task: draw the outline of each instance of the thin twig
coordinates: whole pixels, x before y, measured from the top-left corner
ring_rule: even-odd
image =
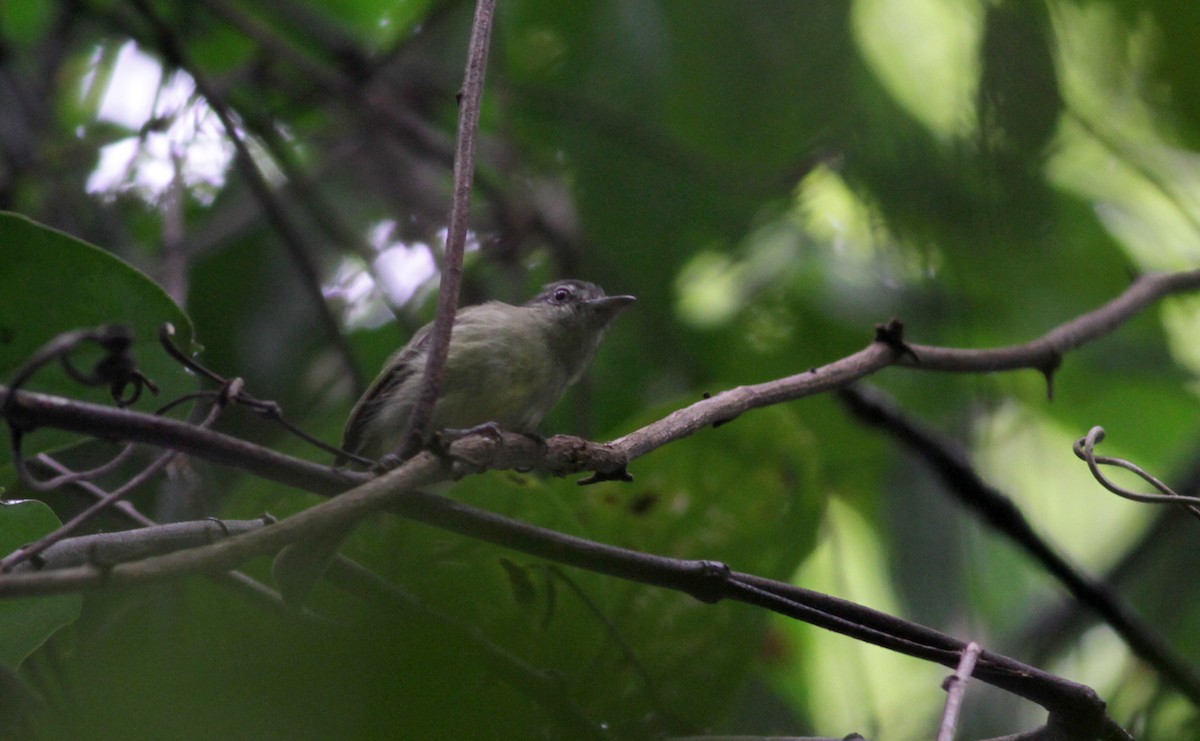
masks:
[[[114,400],[121,406],[131,405],[140,398],[143,388],[148,388],[154,393],[158,392],[156,385],[137,369],[131,350],[133,343],[132,329],[123,325],[104,325],[99,327],[66,331],[55,336],[38,348],[14,373],[0,404],[0,413],[8,419],[13,399],[13,392],[20,389],[30,378],[49,363],[59,361],[66,373],[75,381],[86,386],[108,385]],[[87,373],[77,369],[71,359],[71,354],[84,343],[95,343],[106,353]],[[133,386],[132,392],[126,396],[125,388]]]
[[[71,471],[43,480],[35,479],[26,467],[24,455],[19,445],[11,445],[12,461],[14,469],[23,485],[34,491],[47,492],[79,481],[95,479],[112,472],[128,460],[137,446],[130,444],[124,446],[112,459],[91,469],[80,471]],[[13,437],[14,442],[19,438]]]
[[[163,414],[168,409],[193,397],[202,398],[221,398],[223,404],[234,403],[244,406],[259,416],[277,423],[293,435],[330,454],[363,463],[371,462],[314,437],[285,418],[281,405],[273,401],[260,400],[245,390],[244,382],[240,378],[228,379],[208,368],[176,346],[173,341],[175,329],[169,322],[160,326],[159,335],[160,343],[169,356],[194,373],[218,384],[221,388],[220,392],[201,391],[178,398],[158,410],[156,414]]]
[[[462,276],[462,261],[468,227],[477,135],[495,4],[495,0],[478,0],[470,39],[459,112],[457,143],[454,165],[453,197],[447,234],[437,313],[431,335],[418,399],[408,419],[398,454],[401,459],[409,457],[423,446],[441,388],[444,367],[448,354]]]
[[[144,528],[158,523],[142,513],[126,499],[115,503],[112,509],[128,522]],[[34,460],[36,465],[58,474],[60,478],[71,479],[71,470],[59,461],[45,453],[39,453]],[[91,482],[83,479],[75,479],[64,482],[64,486],[70,484],[86,494],[93,500],[98,500],[106,497],[108,493]]]
[[[974,670],[978,658],[982,650],[979,644],[973,642],[968,643],[962,654],[961,659],[954,673],[945,680],[944,687],[947,691],[947,697],[938,735],[936,741],[953,741],[957,729],[958,719],[965,693],[966,685]]]

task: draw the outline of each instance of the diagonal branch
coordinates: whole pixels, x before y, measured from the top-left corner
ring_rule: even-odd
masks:
[[[1103,305],[1064,323],[1032,341],[993,349],[961,349],[912,344],[896,338],[889,344],[885,339],[839,361],[788,377],[754,385],[737,387],[693,404],[612,442],[613,446],[626,452],[631,460],[673,441],[686,437],[708,426],[730,420],[749,410],[814,395],[840,387],[894,364],[919,370],[980,373],[1026,369],[1040,370],[1049,378],[1067,352],[1109,333],[1156,301],[1176,293],[1200,290],[1200,270],[1173,273],[1153,273],[1140,276],[1120,295]]]
[[[949,636],[858,606],[846,609],[822,595],[819,608],[804,603],[811,595],[791,586],[731,571],[723,564],[665,558],[575,538],[413,489],[450,475],[446,463],[426,452],[378,478],[344,472],[294,459],[240,440],[169,419],[26,392],[14,392],[4,414],[23,429],[52,426],[107,438],[156,444],[243,469],[278,482],[330,496],[360,482],[349,492],[266,528],[203,547],[103,569],[91,565],[35,574],[12,574],[0,579],[0,598],[142,584],[190,574],[229,570],[250,558],[383,509],[431,525],[577,567],[685,592],[707,603],[729,598],[754,604],[952,667],[965,646]],[[1059,358],[1063,352],[1105,334],[1161,296],[1199,286],[1200,270],[1186,273],[1143,276],[1116,299],[1059,327],[1035,342],[987,352],[905,346],[895,324],[863,350],[821,368],[763,384],[736,388],[692,405],[605,445],[559,435],[540,445],[519,435],[477,436],[457,441],[449,448],[453,458],[485,468],[539,468],[559,475],[587,470],[613,474],[638,457],[713,424],[725,422],[750,409],[799,398],[837,388],[895,363],[941,370],[962,370],[960,361],[978,364],[983,352],[998,362],[991,370],[1045,366],[1045,357]],[[984,653],[976,675],[1050,709],[1052,722],[1065,713],[1072,721],[1115,738],[1128,737],[1103,715],[1103,706],[1091,691],[1018,662]]]
[[[251,192],[259,202],[296,267],[306,290],[317,310],[318,319],[359,391],[365,390],[365,383],[353,357],[353,352],[337,321],[324,298],[316,262],[300,229],[294,224],[255,160],[241,133],[227,104],[198,66],[192,63],[174,31],[160,18],[147,0],[133,0],[133,5],[151,27],[160,50],[169,64],[189,72],[198,91],[216,115],[235,150],[235,162]]]
[[[501,546],[592,571],[683,592],[705,602],[736,600],[805,620],[834,631],[927,660],[954,667],[966,644],[938,632],[850,602],[736,571],[720,563],[669,558],[616,547],[541,528],[417,490],[445,473],[444,464],[431,453],[421,453],[402,465],[328,501],[272,525],[207,546],[107,568],[89,565],[33,574],[10,574],[0,579],[0,597],[25,596],[88,589],[129,587],[186,575],[226,570],[252,557],[269,552],[319,531],[326,523],[345,524],[385,506],[409,518]],[[1107,728],[1120,738],[1119,729],[1103,713],[1103,702],[1089,689],[1003,656],[983,652],[976,673],[977,677],[1045,707],[1053,715],[1063,715],[1092,731]],[[459,453],[454,448],[469,442],[465,440],[451,444],[451,455]]]
[[[1166,639],[1143,620],[1128,602],[1102,582],[1079,570],[1038,533],[1011,499],[986,482],[967,461],[966,453],[961,448],[910,417],[880,391],[868,388],[848,387],[839,394],[852,414],[864,423],[879,427],[928,465],[942,481],[947,491],[965,507],[975,512],[985,523],[1008,539],[1062,584],[1074,598],[1094,611],[1117,633],[1134,652],[1196,704],[1200,706],[1200,676],[1174,649]]]
[[[1049,376],[1057,369],[1066,353],[1086,343],[1108,334],[1150,305],[1169,295],[1197,290],[1200,286],[1200,269],[1173,273],[1151,273],[1140,276],[1121,294],[1100,307],[1061,324],[1044,335],[1029,342],[995,349],[959,349],[909,344],[916,357],[903,360],[901,364],[918,369],[963,372],[993,372],[1028,368],[1038,370]]]

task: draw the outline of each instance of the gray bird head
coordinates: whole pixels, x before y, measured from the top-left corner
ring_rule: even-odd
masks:
[[[580,324],[602,327],[606,326],[624,309],[636,301],[636,297],[629,295],[607,296],[602,288],[592,283],[576,280],[564,280],[545,285],[539,294],[524,305],[531,307],[552,307],[562,314],[564,321],[569,314]]]

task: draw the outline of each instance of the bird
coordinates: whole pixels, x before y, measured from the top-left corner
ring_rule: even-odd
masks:
[[[548,284],[534,297],[520,306],[494,301],[463,308],[455,316],[439,394],[422,444],[428,444],[434,434],[442,430],[460,432],[492,425],[511,432],[531,434],[568,388],[584,374],[614,318],[637,300],[633,295],[607,295],[598,285],[580,280],[562,280]],[[344,427],[342,445],[334,466],[361,468],[370,460],[370,467],[383,468],[401,461],[401,444],[419,396],[433,329],[432,322],[419,329],[387,362],[352,410]],[[301,606],[354,526],[348,526],[283,548],[273,562],[272,573],[286,603]]]
[[[494,301],[464,308],[456,314],[439,395],[428,428],[427,437],[440,429],[463,430],[490,423],[511,432],[532,433],[570,385],[583,375],[614,318],[637,299],[628,295],[609,296],[597,285],[577,280],[563,280],[546,285],[539,294],[520,306]],[[343,433],[342,450],[374,461],[397,449],[418,398],[432,332],[432,322],[419,329],[409,342],[394,354],[351,411]],[[351,458],[341,455],[335,463],[344,465]]]

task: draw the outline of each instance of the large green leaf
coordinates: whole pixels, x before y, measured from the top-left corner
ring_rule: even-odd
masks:
[[[78,593],[58,596],[0,600],[0,664],[14,669],[33,651],[64,625],[71,623],[78,617],[83,599]],[[35,540],[60,526],[60,522],[51,509],[44,503],[32,500],[0,502],[0,553],[8,554],[24,544]]]
[[[133,329],[139,368],[160,387],[159,399],[171,399],[194,388],[196,382],[162,351],[156,335],[165,321],[175,325],[177,345],[190,350],[192,323],[161,288],[147,276],[103,250],[17,214],[0,211],[0,378],[5,385],[39,348],[63,332],[117,323]],[[24,388],[102,403],[112,399],[107,388],[84,388],[53,362],[33,376]],[[37,432],[28,438],[28,452],[60,445],[71,438],[63,434]],[[80,369],[87,369],[102,356],[94,344],[87,343],[74,356]],[[0,461],[7,460],[8,450],[5,445]],[[153,402],[142,401],[143,408]]]

